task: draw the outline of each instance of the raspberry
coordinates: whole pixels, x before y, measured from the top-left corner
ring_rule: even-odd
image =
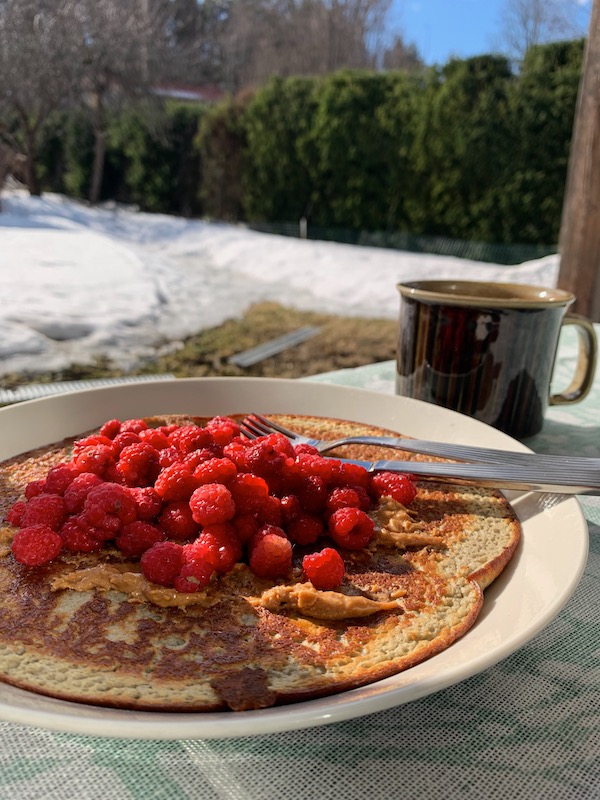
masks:
[[[325,510],[328,495],[328,491],[326,483],[323,478],[317,475],[310,475],[303,478],[296,488],[296,493],[299,499],[301,507],[307,512],[315,514],[322,514]]]
[[[267,525],[260,529],[249,543],[249,564],[252,571],[259,577],[282,577],[288,575],[292,565],[292,544],[281,529],[274,526]]]
[[[343,579],[345,572],[345,566],[342,558],[338,551],[332,548],[327,547],[319,552],[307,555],[303,559],[302,564],[305,575],[310,581],[314,587],[320,590],[332,590],[339,586]]]
[[[198,464],[194,470],[193,474],[199,485],[207,483],[217,483],[228,484],[237,474],[237,467],[229,458],[215,458],[213,457]]]
[[[52,494],[58,494],[63,495],[66,490],[73,480],[75,475],[69,464],[59,464],[48,471],[45,482],[45,492]]]
[[[205,447],[195,450],[188,454],[184,455],[176,451],[179,455],[179,460],[187,466],[188,466],[192,474],[200,464],[211,459],[221,457],[221,451],[215,446],[212,447]]]
[[[258,512],[266,503],[269,492],[269,488],[267,482],[261,477],[248,473],[243,473],[238,475],[229,483],[228,488],[231,493],[237,512],[241,514]]]
[[[126,447],[140,442],[141,440],[137,434],[133,432],[120,432],[114,439],[112,445],[113,457],[118,458],[122,450]]]
[[[285,435],[275,432],[264,437],[263,441],[268,441],[275,451],[276,451],[288,458],[294,459],[296,455],[295,452],[294,447],[289,439]]]
[[[288,524],[292,521],[297,518],[301,510],[300,502],[297,496],[292,494],[281,497],[281,510],[284,524]]]
[[[149,486],[153,484],[159,474],[160,468],[158,462],[158,451],[148,443],[140,442],[126,446],[120,453],[116,468],[128,485],[133,486]]]
[[[132,432],[138,434],[142,431],[148,429],[148,424],[142,419],[130,419],[121,423],[120,432]]]
[[[166,424],[160,425],[155,428],[168,437],[170,437],[171,433],[181,426],[175,423]]]
[[[116,546],[123,552],[125,556],[132,558],[141,556],[147,550],[155,544],[164,541],[164,535],[157,527],[147,522],[137,520],[122,527],[121,531],[115,542]]]
[[[104,436],[112,440],[117,436],[121,429],[121,422],[117,419],[113,419],[104,423],[100,429],[99,433]]]
[[[180,452],[187,454],[197,449],[212,445],[214,441],[210,433],[207,429],[194,425],[180,426],[172,432],[169,437],[170,444],[175,445]]]
[[[62,526],[59,533],[63,542],[64,549],[68,551],[79,552],[94,552],[100,550],[102,546],[102,538],[98,538],[98,529],[88,524],[86,520],[81,517],[74,516],[68,519]]]
[[[358,493],[354,488],[348,487],[335,487],[329,494],[326,504],[326,508],[329,513],[332,513],[338,509],[344,507],[361,507],[361,500]]]
[[[410,505],[415,498],[417,491],[415,485],[409,476],[403,473],[383,472],[379,472],[371,476],[371,483],[372,489],[378,497],[385,495],[390,496],[395,500],[403,505]]]
[[[367,514],[358,508],[347,507],[339,509],[332,514],[329,520],[329,532],[335,543],[344,548],[354,550],[365,548],[374,536],[374,522]]]
[[[18,562],[27,566],[38,566],[48,563],[58,556],[63,546],[63,542],[59,534],[45,525],[36,525],[29,527],[23,527],[14,536],[11,547],[12,553]]]
[[[158,524],[161,529],[168,537],[179,540],[189,539],[198,534],[200,527],[198,523],[194,521],[191,509],[188,502],[184,500],[173,501],[164,506],[158,517]]]
[[[81,512],[87,495],[92,488],[102,483],[102,479],[94,473],[81,473],[75,477],[65,492],[64,497],[65,506],[68,513],[72,514]]]
[[[138,434],[141,442],[151,445],[154,449],[159,450],[169,447],[169,440],[167,434],[156,428],[149,428],[142,431]]]
[[[25,487],[24,493],[26,498],[29,499],[40,494],[44,493],[46,489],[46,483],[45,479],[40,479],[28,483]]]
[[[223,446],[223,456],[228,458],[234,462],[239,471],[247,470],[246,455],[249,445],[248,440],[243,439],[240,437],[236,437],[227,445]]]
[[[267,524],[260,526],[252,542],[250,542],[250,546],[254,546],[257,541],[267,535],[276,535],[286,539],[288,538],[286,533],[281,527]]]
[[[255,516],[251,514],[237,514],[231,521],[236,533],[237,537],[242,544],[244,544],[250,540],[258,531],[261,526]]]
[[[195,489],[190,498],[190,506],[194,520],[203,526],[227,522],[232,519],[236,512],[236,507],[230,490],[221,484],[209,483]]]
[[[287,534],[292,542],[302,545],[313,544],[323,534],[324,526],[322,519],[320,517],[302,512],[287,525]]]
[[[28,527],[36,525],[44,525],[55,531],[58,531],[66,516],[66,511],[64,499],[60,495],[40,494],[30,499],[27,503],[22,515],[21,522],[21,527]]]
[[[183,547],[176,542],[157,542],[142,554],[140,562],[143,575],[148,581],[165,586],[173,586],[176,578],[179,574],[182,566]]]
[[[359,506],[363,511],[367,512],[373,507],[373,502],[370,495],[367,490],[360,486],[351,487],[357,494],[359,498]]]
[[[20,527],[23,515],[26,505],[26,501],[16,501],[6,514],[5,522],[13,526]]]
[[[238,423],[226,416],[216,416],[208,422],[206,426],[216,443],[222,446],[229,444],[235,437],[240,435],[240,429]]]
[[[104,473],[109,464],[113,463],[113,453],[112,446],[102,444],[98,444],[83,448],[76,456],[73,462],[73,467],[76,473],[91,472],[100,476]]]
[[[296,456],[296,461],[292,464],[290,468],[292,476],[301,476],[305,477],[314,476],[318,477],[328,486],[340,481],[340,477],[341,463],[335,459],[307,453],[301,453]]]
[[[279,498],[271,495],[268,495],[263,504],[256,513],[257,518],[261,524],[268,524],[280,527],[283,525],[283,513],[281,507],[281,502]]]
[[[85,450],[89,448],[100,446],[106,446],[111,447],[112,443],[111,439],[101,434],[93,434],[74,442],[73,449],[75,456],[77,456]]]
[[[158,456],[159,466],[163,469],[175,463],[181,462],[182,459],[181,454],[177,448],[171,445],[160,450]]]
[[[137,506],[135,500],[126,488],[114,483],[103,483],[90,489],[84,503],[83,515],[88,522],[98,528],[102,528],[115,534],[120,530],[122,526],[134,521],[137,515]]]
[[[137,506],[137,518],[144,521],[150,520],[157,516],[160,512],[162,507],[162,501],[160,497],[153,487],[131,487],[129,490],[130,495],[134,498]]]
[[[320,454],[316,447],[313,446],[306,443],[302,443],[294,446],[294,451],[296,456],[301,454],[318,455]]]
[[[288,440],[279,434],[273,434],[254,441],[247,449],[245,459],[247,469],[254,474],[268,479],[280,474],[283,466],[290,454],[286,450],[290,449],[293,458],[293,450]]]
[[[341,462],[340,465],[340,477],[341,483],[354,486],[359,486],[366,490],[369,487],[372,476],[365,468],[357,464],[345,463]]]
[[[177,462],[163,469],[155,481],[154,487],[159,496],[165,501],[182,500],[188,500],[197,487],[197,483],[190,469],[187,465]]]
[[[163,425],[159,426],[158,430],[159,430],[163,433],[168,437],[179,427],[176,423],[171,423],[173,424]]]
[[[202,531],[194,542],[184,547],[184,561],[190,561],[201,560],[210,564],[212,568],[222,574],[229,572],[242,557],[242,546],[236,535],[234,527],[228,523],[208,525]]]
[[[178,592],[190,593],[198,591],[208,585],[212,576],[214,570],[209,563],[198,560],[183,564],[179,573],[174,580],[174,587]]]

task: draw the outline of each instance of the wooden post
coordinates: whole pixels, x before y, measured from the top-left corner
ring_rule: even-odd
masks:
[[[560,266],[558,286],[574,293],[578,299],[572,309],[596,322],[600,321],[600,0],[593,0],[593,4],[575,115],[559,238]]]

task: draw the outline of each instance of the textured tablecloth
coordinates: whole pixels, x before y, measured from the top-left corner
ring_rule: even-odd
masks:
[[[229,798],[255,800],[396,800],[452,800],[496,797],[508,800],[589,800],[600,798],[600,498],[581,498],[581,504],[590,527],[590,553],[584,575],[572,598],[556,619],[523,648],[487,671],[421,700],[353,720],[300,731],[226,740],[148,741],[109,739],[58,733],[0,722],[0,800],[89,800],[164,800]],[[600,456],[600,379],[598,375],[591,394],[580,405],[550,408],[543,432],[526,443],[540,452],[577,453]],[[393,392],[394,364],[389,362],[310,378],[316,380]],[[569,383],[575,340],[565,335],[556,369],[556,389]]]

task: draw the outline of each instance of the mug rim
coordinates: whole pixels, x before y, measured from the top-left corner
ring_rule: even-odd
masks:
[[[570,305],[575,299],[574,294],[561,289],[524,283],[441,279],[398,282],[397,288],[402,296],[428,303],[458,306],[496,308],[544,308]]]

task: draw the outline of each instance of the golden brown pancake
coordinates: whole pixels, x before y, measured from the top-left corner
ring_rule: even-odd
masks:
[[[141,576],[138,564],[128,562],[114,547],[92,554],[63,554],[47,566],[31,568],[18,564],[10,553],[9,542],[14,529],[6,526],[4,554],[0,559],[0,680],[29,690],[64,699],[111,707],[171,711],[248,710],[338,693],[396,674],[444,650],[472,626],[483,604],[483,587],[489,584],[508,561],[518,543],[520,527],[506,499],[498,492],[422,482],[410,512],[397,507],[380,510],[386,528],[365,551],[343,551],[347,569],[344,581],[336,592],[317,592],[302,576],[300,547],[289,579],[276,581],[256,577],[244,563],[210,584],[206,591],[188,595],[150,584]],[[0,510],[1,518],[31,480],[44,477],[49,468],[69,457],[72,442],[64,442],[11,459],[0,466]],[[311,417],[272,416],[291,428],[325,438],[337,438],[349,432],[390,433],[373,427]],[[391,451],[353,446],[338,453],[357,458],[391,457]],[[399,547],[395,539],[417,534],[417,544]],[[153,425],[163,424],[166,418],[153,418]],[[415,457],[395,451],[395,457]],[[434,544],[422,545],[428,536]]]

